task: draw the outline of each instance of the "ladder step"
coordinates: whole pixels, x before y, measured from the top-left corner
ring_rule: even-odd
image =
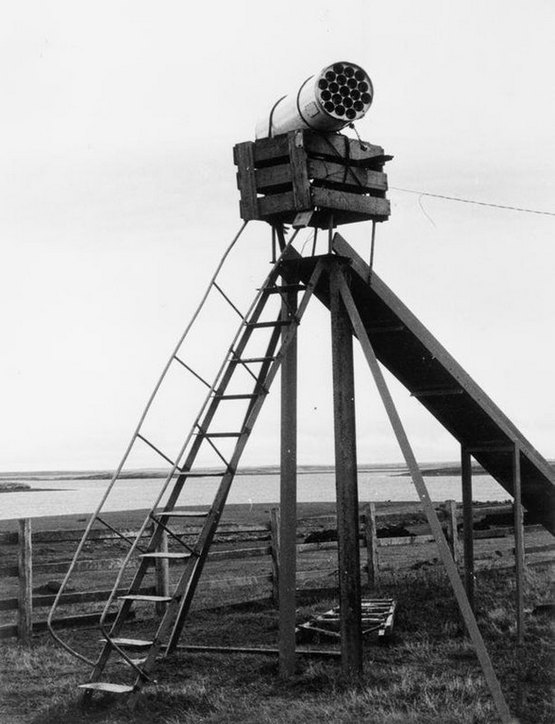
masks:
[[[169,517],[196,518],[207,517],[209,513],[206,511],[194,511],[175,510],[171,511],[159,511],[152,513],[152,517]]]
[[[118,596],[118,600],[125,600],[147,602],[169,602],[173,599],[171,597],[154,595],[140,594],[128,594],[126,595]]]
[[[234,394],[224,395],[226,394],[214,395],[220,400],[233,400],[252,399],[257,398],[259,394],[253,393],[248,394]]]
[[[277,357],[268,356],[263,357],[243,358],[235,358],[230,360],[230,363],[242,363],[246,364],[253,363],[263,363],[269,361],[274,361]]]
[[[149,559],[185,560],[191,557],[191,553],[169,552],[152,552],[148,553],[142,554],[138,557]]]
[[[239,437],[244,433],[240,432],[218,432],[212,433],[200,431],[198,434],[205,437],[214,438],[224,438]]]
[[[258,322],[248,322],[247,326],[251,328],[263,328],[289,326],[294,320],[276,320],[278,321]]]
[[[134,686],[113,683],[109,682],[89,682],[91,683],[77,685],[79,688],[87,690],[97,691],[101,691],[119,694],[129,693],[134,690]]]
[[[224,471],[226,470],[218,472],[207,472],[197,471],[193,472],[189,471],[184,471],[178,474],[183,475],[189,477],[203,478],[204,477],[221,477],[228,471]]]
[[[153,642],[152,640],[146,640],[123,638],[111,638],[110,642],[120,647],[139,648],[148,648],[152,646]],[[99,640],[106,643],[106,639],[103,638]]]
[[[263,290],[265,294],[272,294],[279,293],[287,291],[306,291],[307,287],[302,284],[283,284],[285,285],[268,287]]]

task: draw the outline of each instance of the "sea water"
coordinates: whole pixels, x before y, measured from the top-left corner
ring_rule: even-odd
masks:
[[[108,480],[74,479],[45,474],[26,477],[20,473],[13,479],[31,486],[29,491],[0,493],[0,520],[67,514],[88,514],[95,510],[108,486]],[[418,497],[410,477],[394,472],[359,472],[359,498],[360,502],[379,501],[417,501]],[[118,481],[103,506],[104,511],[120,511],[151,508],[164,483],[160,478],[131,478]],[[227,501],[231,504],[277,503],[279,499],[279,474],[274,473],[236,475]],[[335,476],[333,472],[318,471],[298,474],[298,502],[326,502],[335,500]],[[188,481],[178,502],[178,506],[205,506],[211,504],[218,485],[218,478],[195,478]],[[461,500],[461,482],[459,476],[447,475],[425,477],[430,496],[434,501]],[[503,501],[509,498],[507,492],[487,474],[478,474],[473,477],[473,500],[478,501]]]

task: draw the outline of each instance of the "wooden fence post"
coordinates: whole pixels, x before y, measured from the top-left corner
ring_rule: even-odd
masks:
[[[30,646],[32,641],[32,550],[31,527],[31,518],[19,519],[19,539],[18,562],[19,591],[18,602],[18,638],[24,644]]]
[[[368,583],[370,587],[374,587],[377,582],[379,568],[378,551],[378,544],[376,523],[375,514],[375,502],[370,502],[365,507],[364,527],[367,551],[367,565]]]
[[[447,516],[447,538],[455,564],[459,564],[459,546],[457,520],[457,506],[456,501],[452,500],[445,501],[445,509]]]
[[[169,597],[169,560],[166,558],[157,558],[155,563],[156,587],[156,595],[160,596]],[[159,553],[168,553],[168,533],[163,529],[157,549]],[[156,612],[159,616],[163,616],[165,612],[167,604],[166,602],[156,602]]]
[[[279,538],[280,522],[280,512],[279,508],[272,508],[270,511],[270,541],[272,564],[272,600],[275,605],[277,605],[279,601],[279,558],[280,542]]]

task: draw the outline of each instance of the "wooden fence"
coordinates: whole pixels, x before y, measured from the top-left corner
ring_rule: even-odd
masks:
[[[0,544],[4,559],[13,559],[0,567],[0,582],[12,579],[10,596],[0,598],[0,612],[16,611],[16,622],[0,624],[0,639],[16,636],[24,643],[30,643],[32,632],[45,630],[47,621],[33,619],[34,610],[51,606],[55,598],[57,582],[47,583],[55,589],[33,589],[34,579],[43,579],[54,574],[65,574],[69,564],[67,549],[65,561],[56,556],[53,545],[74,546],[81,538],[83,530],[32,531],[31,519],[21,519],[18,532],[0,532]],[[214,543],[208,558],[209,563],[237,562],[238,571],[234,573],[232,563],[226,564],[222,578],[222,566],[216,566],[216,575],[203,575],[201,589],[208,594],[223,593],[222,600],[228,600],[232,590],[245,592],[242,601],[271,597],[277,600],[279,573],[279,510],[272,509],[268,523],[253,525],[221,524]],[[382,558],[386,549],[394,546],[423,544],[433,542],[432,535],[407,535],[400,537],[379,537],[374,503],[365,505],[360,519],[361,561],[370,585],[375,585],[382,570]],[[103,573],[119,570],[125,555],[106,555],[106,544],[119,544],[120,540],[116,534],[108,529],[91,530],[92,545],[87,558],[78,562],[75,569],[77,574],[95,574],[96,585],[101,584]],[[313,553],[336,549],[337,541],[321,540],[316,542],[297,542],[297,554],[309,564],[300,574],[318,574],[320,578],[335,574],[337,562],[335,555],[323,563],[329,567],[310,568],[314,563]],[[455,561],[459,559],[458,531],[460,512],[453,501],[449,501],[439,510]],[[105,602],[110,592],[107,586],[88,590],[68,591],[61,596],[60,605],[64,607]],[[143,588],[142,592],[167,596],[171,588],[170,566],[167,559],[157,561],[150,586]],[[100,613],[80,612],[56,618],[56,627],[96,624]],[[335,516],[312,517],[312,530],[334,530]],[[474,539],[506,537],[512,529],[499,527],[492,530],[474,531]],[[527,554],[553,551],[555,545],[527,546]],[[190,526],[182,533],[193,541],[200,530],[200,526]],[[136,531],[129,530],[124,532],[130,539],[136,535]],[[162,614],[164,604],[157,605],[157,614]],[[167,548],[167,538],[162,538],[161,548]],[[256,557],[266,565],[256,565]],[[5,596],[6,588],[3,584],[0,592]],[[248,558],[249,574],[244,573]],[[150,536],[153,530],[147,530],[144,536]],[[506,553],[514,553],[512,546]]]

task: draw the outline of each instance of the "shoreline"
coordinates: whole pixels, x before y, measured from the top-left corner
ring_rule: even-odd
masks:
[[[54,480],[111,480],[114,470],[76,470],[12,471],[0,472],[0,487],[5,483],[23,483],[27,481]],[[382,473],[402,477],[410,475],[407,466],[403,463],[379,463],[375,464],[358,464],[358,473]],[[429,476],[449,476],[461,474],[460,464],[453,462],[425,462],[420,465],[422,474]],[[143,468],[124,471],[119,475],[121,479],[134,480],[158,478],[162,479],[166,477],[167,471],[158,468],[154,469]],[[263,465],[261,466],[249,466],[238,469],[236,476],[280,475],[280,465]],[[297,475],[318,474],[332,474],[335,470],[335,465],[316,465],[307,464],[298,466]],[[476,463],[471,467],[474,475],[488,474]],[[213,473],[216,469],[212,467],[200,467],[197,472]]]
[[[268,521],[271,508],[279,507],[279,502],[273,503],[234,503],[226,505],[222,517],[222,522],[254,525]],[[398,518],[397,523],[406,525],[409,518],[412,523],[425,519],[425,515],[418,501],[376,501],[377,514],[393,519]],[[73,513],[30,517],[32,524],[37,530],[76,529],[83,529],[90,519],[91,513]],[[140,526],[148,514],[148,509],[142,509],[113,511],[104,513],[102,517],[110,524],[121,528],[134,529]],[[335,500],[325,502],[302,502],[297,504],[297,519],[335,516],[336,506]],[[486,509],[506,507],[507,502],[491,501],[482,502],[474,501],[473,507]],[[18,518],[0,520],[0,531],[11,531],[18,529]],[[178,506],[184,510],[199,510],[207,506]],[[441,500],[432,502],[437,507],[445,501]]]

